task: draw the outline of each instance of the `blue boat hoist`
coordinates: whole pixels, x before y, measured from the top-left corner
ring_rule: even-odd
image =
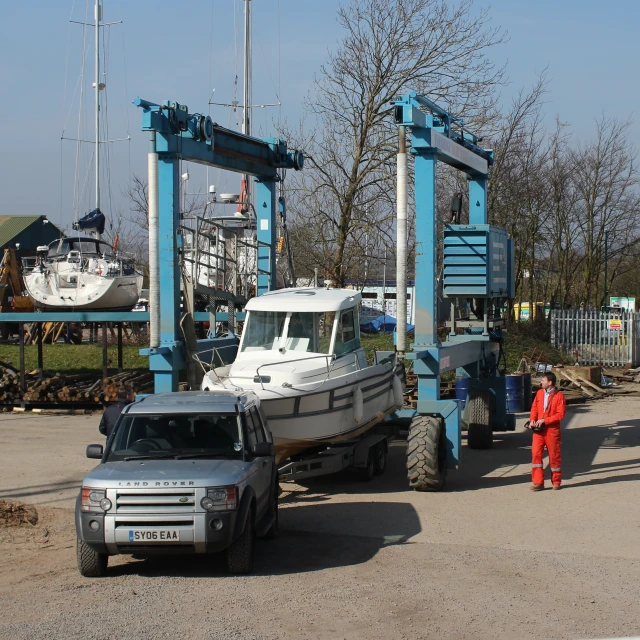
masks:
[[[188,247],[184,241],[184,218],[181,214],[179,193],[180,161],[184,160],[254,176],[257,185],[255,194],[256,254],[256,295],[275,288],[275,271],[276,217],[277,213],[276,184],[280,179],[280,170],[303,168],[303,154],[298,151],[289,151],[285,142],[276,138],[258,139],[220,127],[207,116],[189,113],[186,106],[168,100],[160,105],[138,98],[133,103],[143,109],[142,129],[150,134],[149,166],[150,328],[150,347],[140,352],[149,356],[149,368],[154,372],[155,393],[177,391],[180,371],[186,368],[191,388],[198,388],[202,375],[193,355],[210,352],[223,359],[216,364],[232,361],[237,349],[237,339],[232,330],[228,336],[195,341],[195,333],[190,325],[194,319],[193,301],[194,293],[211,299],[226,300],[228,308],[226,318],[232,326],[236,308],[246,300],[246,291],[243,296],[218,285],[217,275],[214,285],[200,283],[196,275],[202,262],[198,255],[200,240],[197,229],[213,219],[196,219],[196,234],[192,243],[196,245],[196,257],[191,259],[191,277],[184,279],[184,265]],[[228,261],[224,244],[216,235],[214,243],[223,247],[212,250],[205,259],[207,265]],[[181,283],[183,303],[186,308],[181,310]]]
[[[469,401],[467,406],[468,444],[471,448],[484,449],[491,447],[493,430],[515,430],[515,417],[507,412],[504,370],[500,370],[503,319],[500,312],[514,293],[512,241],[504,230],[489,225],[487,218],[487,185],[494,152],[480,148],[476,136],[464,131],[462,120],[454,117],[423,96],[412,93],[394,100],[394,117],[399,130],[398,177],[398,246],[403,238],[406,203],[406,132],[411,132],[410,152],[414,157],[416,230],[415,287],[415,341],[406,357],[414,362],[414,372],[417,377],[418,398],[416,410],[397,412],[396,417],[412,418],[408,439],[407,467],[410,486],[417,490],[438,491],[444,486],[447,469],[459,467],[462,429],[459,405],[456,400],[440,399],[440,375],[455,369],[457,376],[469,377]],[[450,223],[443,226],[442,265],[439,271],[436,172],[438,160],[464,172],[468,180],[469,224],[459,224],[460,200]],[[438,283],[451,308],[447,338],[441,341],[437,326]],[[404,335],[399,328],[398,345],[406,344]]]

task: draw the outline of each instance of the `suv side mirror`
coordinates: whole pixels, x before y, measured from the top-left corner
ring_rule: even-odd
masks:
[[[95,444],[91,444],[87,446],[86,453],[86,458],[97,459],[101,459],[104,452],[103,445]]]
[[[255,443],[251,448],[251,455],[255,457],[265,457],[274,455],[274,447],[273,443],[267,442]]]

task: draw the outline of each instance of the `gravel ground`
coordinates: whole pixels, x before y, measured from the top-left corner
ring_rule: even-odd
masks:
[[[249,577],[228,577],[219,557],[181,557],[134,560],[127,556],[112,558],[107,579],[83,579],[76,570],[73,505],[81,479],[94,462],[83,458],[85,444],[101,441],[97,433],[98,416],[56,417],[0,414],[0,499],[17,500],[38,506],[38,525],[0,528],[0,637],[36,640],[50,638],[159,638],[300,639],[590,638],[640,635],[638,592],[640,581],[640,418],[640,398],[623,397],[571,408],[563,443],[564,486],[561,492],[529,492],[530,434],[522,430],[497,436],[491,451],[463,451],[463,468],[450,474],[447,490],[434,495],[407,491],[405,477],[405,443],[392,444],[387,474],[365,485],[348,476],[316,480],[305,485],[286,485],[281,504],[281,536],[273,542],[258,541],[256,571]]]

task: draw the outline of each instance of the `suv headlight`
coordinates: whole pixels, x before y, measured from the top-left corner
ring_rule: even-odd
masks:
[[[106,489],[98,489],[91,487],[82,487],[81,492],[81,511],[94,511],[101,510],[106,512],[111,509],[112,505],[111,501],[106,496]]]
[[[235,484],[223,487],[214,487],[205,489],[207,493],[200,503],[202,508],[210,512],[232,510],[236,509],[238,505],[238,488]]]

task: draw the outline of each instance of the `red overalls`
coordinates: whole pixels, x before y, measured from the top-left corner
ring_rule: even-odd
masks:
[[[549,455],[552,484],[560,486],[561,482],[561,440],[560,423],[566,412],[566,401],[563,394],[554,387],[550,391],[546,412],[544,408],[545,391],[541,388],[537,393],[531,408],[530,419],[531,423],[544,417],[545,423],[541,431],[533,433],[532,448],[532,481],[534,485],[544,485],[543,456],[545,445]]]

